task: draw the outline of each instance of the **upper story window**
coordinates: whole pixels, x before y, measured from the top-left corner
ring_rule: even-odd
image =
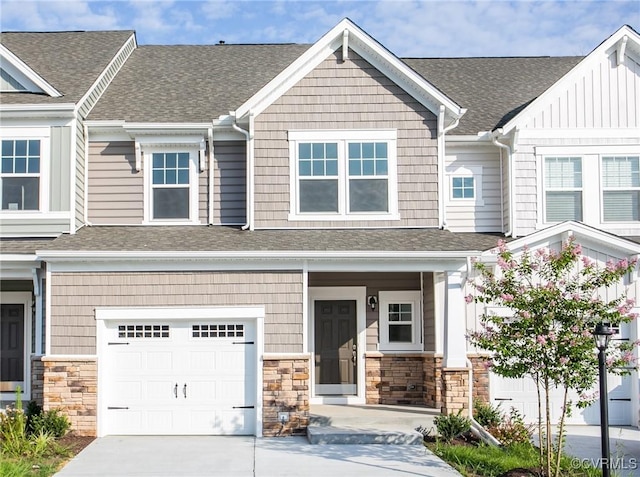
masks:
[[[545,222],[558,222],[570,220],[581,221],[583,216],[582,201],[582,159],[578,157],[545,157],[544,164],[545,216]]]
[[[640,162],[638,156],[602,157],[602,213],[604,222],[628,222],[640,220]]]
[[[367,131],[346,130],[342,131],[289,131],[290,151],[290,163],[292,172],[290,220],[392,220],[397,218],[396,147],[396,130]]]
[[[467,166],[453,165],[446,168],[448,180],[449,194],[448,205],[453,206],[479,206],[484,205],[482,194],[482,166]]]
[[[48,177],[49,169],[49,143],[50,133],[49,128],[16,128],[9,127],[0,129],[0,186],[1,206],[0,213],[13,214],[26,217],[29,212],[47,212],[49,205],[49,181]]]
[[[451,192],[452,190],[452,199],[475,199],[475,183],[473,177],[461,177],[453,176],[452,179]]]
[[[192,146],[164,146],[160,145],[144,146],[145,202],[144,217],[146,223],[197,223],[199,219],[198,208],[198,143]]]

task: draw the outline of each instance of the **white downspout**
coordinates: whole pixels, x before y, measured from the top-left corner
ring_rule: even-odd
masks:
[[[439,183],[438,201],[439,229],[446,229],[446,222],[445,189],[444,174],[445,166],[445,134],[458,126],[461,117],[465,110],[462,110],[461,116],[455,119],[453,123],[445,128],[444,126],[445,110],[445,106],[440,104],[438,119],[437,133],[438,159],[438,185]]]
[[[84,144],[84,172],[85,178],[84,189],[84,193],[83,220],[85,225],[90,226],[92,225],[88,218],[88,214],[89,180],[89,137],[88,126],[83,122]]]
[[[472,433],[474,434],[487,444],[495,446],[501,446],[501,443],[491,434],[487,431],[477,422],[473,416],[473,365],[470,359],[467,357],[466,363],[469,370],[469,397],[468,401],[469,411],[469,418],[472,424]]]
[[[514,222],[515,195],[515,189],[513,181],[514,173],[514,164],[512,164],[512,154],[511,147],[498,141],[498,135],[503,133],[501,128],[491,134],[491,140],[494,145],[507,151],[507,171],[509,186],[509,229],[503,234],[506,236],[516,237]]]
[[[214,199],[213,195],[214,193],[214,153],[213,132],[213,128],[209,127],[207,131],[207,137],[209,148],[208,163],[209,181],[208,194],[209,192],[208,211],[208,224],[213,226],[213,221]]]
[[[246,142],[247,169],[246,174],[246,224],[242,226],[242,230],[254,230],[253,215],[253,211],[254,207],[253,202],[254,171],[253,142],[253,137],[252,133],[253,127],[253,113],[249,112],[249,131],[242,129],[236,124],[237,118],[233,115],[234,120],[231,124],[234,130],[241,133],[245,136]]]

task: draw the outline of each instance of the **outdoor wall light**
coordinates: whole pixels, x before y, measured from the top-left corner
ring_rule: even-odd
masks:
[[[611,336],[616,332],[606,324],[601,323],[595,326],[593,333],[596,346],[599,351],[598,355],[599,371],[600,415],[601,437],[602,477],[610,477],[610,464],[609,460],[610,456],[609,443],[608,414],[608,399],[607,382],[606,359],[606,349],[609,343]]]
[[[372,311],[375,310],[378,302],[377,297],[374,295],[370,295],[372,296],[368,296],[367,302],[369,306],[370,306]]]

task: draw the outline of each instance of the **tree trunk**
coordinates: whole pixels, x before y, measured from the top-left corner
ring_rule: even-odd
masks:
[[[543,418],[542,411],[542,399],[540,387],[540,380],[538,375],[536,375],[535,380],[537,394],[538,414],[538,428],[539,446],[538,444],[539,452],[539,463],[541,470],[544,466],[544,462],[543,441],[544,438],[542,422]]]
[[[549,379],[546,375],[544,380],[545,384],[545,402],[546,408],[545,412],[546,422],[546,437],[545,449],[546,455],[546,470],[545,475],[549,477],[551,476],[551,472],[552,466],[551,462],[552,446],[551,414],[550,411],[550,398]]]
[[[559,428],[558,432],[557,443],[557,448],[555,456],[556,462],[555,477],[560,477],[560,461],[563,451],[563,439],[565,419],[567,411],[566,410],[568,395],[568,389],[565,385],[564,392],[563,401],[563,405]]]

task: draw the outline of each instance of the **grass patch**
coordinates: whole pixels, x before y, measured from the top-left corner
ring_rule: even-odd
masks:
[[[530,444],[516,444],[505,448],[501,448],[484,445],[462,445],[454,442],[449,444],[438,441],[425,444],[431,451],[448,463],[464,476],[471,477],[501,477],[510,475],[539,475],[539,463],[538,450]],[[577,462],[570,457],[565,456],[562,461],[560,474],[564,477],[597,477],[601,475],[601,470],[582,465],[577,468]],[[514,472],[518,469],[519,473]]]

